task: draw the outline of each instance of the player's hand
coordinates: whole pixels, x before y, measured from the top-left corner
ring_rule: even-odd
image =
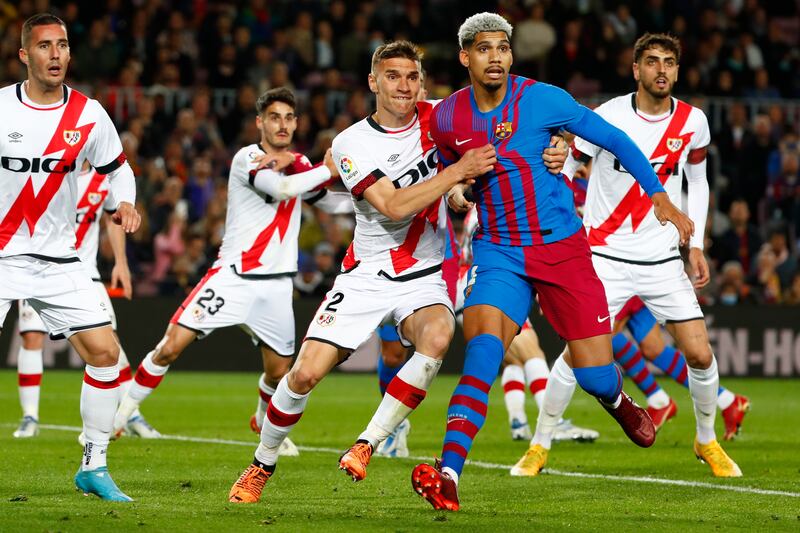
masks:
[[[283,170],[295,162],[295,155],[291,152],[286,151],[281,153],[265,154],[257,157],[252,161],[256,163],[256,170],[267,168],[278,172]]]
[[[126,233],[132,233],[138,230],[141,223],[141,217],[132,204],[128,202],[121,202],[116,211],[111,217],[114,223],[121,226]]]
[[[560,173],[566,161],[568,150],[568,146],[563,137],[559,135],[553,135],[550,140],[550,146],[544,150],[542,157],[545,165],[550,173],[556,175]]]
[[[131,300],[132,298],[132,289],[131,274],[127,264],[123,264],[115,263],[111,273],[111,288],[116,289],[121,285],[126,299]]]
[[[669,198],[666,192],[660,192],[653,195],[652,199],[654,206],[654,213],[661,225],[666,225],[669,221],[676,227],[679,232],[680,240],[680,245],[685,245],[694,233],[694,225],[690,218],[676,207]]]
[[[491,171],[497,162],[496,152],[494,146],[489,143],[481,147],[468,150],[455,165],[459,165],[459,173],[462,181],[470,180],[487,173]]]
[[[338,176],[338,171],[337,166],[332,157],[332,152],[330,148],[328,148],[325,153],[323,163],[328,169],[331,173],[331,177],[335,177]]]
[[[465,195],[465,191],[466,185],[459,183],[450,189],[447,194],[447,201],[449,206],[454,212],[461,213],[467,212],[469,210],[474,206],[474,203],[468,200]]]
[[[690,248],[688,258],[692,273],[695,279],[694,280],[693,285],[695,289],[699,289],[707,285],[710,280],[710,272],[707,261],[702,250],[698,248]]]

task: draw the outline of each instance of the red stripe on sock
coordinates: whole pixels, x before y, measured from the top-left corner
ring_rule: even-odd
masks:
[[[684,365],[677,379],[676,380],[677,382],[682,384],[686,382],[687,378],[687,372],[688,366]]]
[[[630,371],[631,369],[642,361],[641,353],[637,351],[635,355],[629,360],[622,365],[626,371]]]
[[[18,374],[18,382],[20,387],[39,386],[41,382],[42,376],[41,372],[38,374]]]
[[[654,380],[653,382],[650,387],[649,387],[644,391],[646,395],[648,397],[655,393],[659,388],[659,386]]]
[[[259,395],[262,400],[267,403],[269,403],[272,397],[272,395],[265,392],[259,388]]]
[[[541,379],[536,379],[531,382],[530,386],[530,390],[532,394],[536,394],[546,389],[547,383],[547,378],[539,378]]]
[[[270,423],[276,426],[283,427],[287,427],[296,424],[302,415],[302,412],[295,414],[288,414],[281,411],[274,407],[272,403],[269,403],[267,410],[266,415]]]
[[[504,393],[508,393],[512,391],[519,390],[524,392],[525,388],[523,383],[518,381],[509,381],[503,385]]]
[[[409,384],[402,380],[399,376],[395,376],[390,382],[386,389],[386,393],[395,398],[411,409],[415,409],[426,396],[426,391]]]
[[[467,450],[461,445],[453,442],[449,442],[444,445],[442,451],[443,456],[445,452],[452,452],[463,458],[466,458],[468,454]]]
[[[466,375],[461,377],[459,384],[471,386],[480,390],[485,393],[489,393],[492,384],[488,384],[481,380],[473,376]]]
[[[487,405],[480,401],[470,397],[463,395],[454,395],[451,399],[449,406],[458,405],[463,405],[485,417],[487,413]]]
[[[110,381],[106,382],[97,380],[88,375],[89,374],[85,372],[83,381],[87,384],[100,389],[111,389],[119,387],[119,383],[117,379]]]
[[[119,377],[118,379],[119,383],[123,383],[131,380],[132,378],[132,372],[130,366],[128,366],[119,370]]]
[[[647,368],[645,367],[633,377],[634,382],[638,384],[639,384],[643,381],[648,377],[650,376],[650,374]]]
[[[448,420],[446,427],[446,431],[457,431],[463,433],[473,440],[480,428],[472,422],[466,419],[458,417]]]
[[[158,376],[151,374],[145,369],[143,365],[140,365],[138,368],[134,378],[136,383],[144,387],[153,388],[153,389],[157,387],[163,379],[164,375]]]
[[[667,370],[667,375],[672,375],[677,365],[680,360],[680,356],[677,352],[673,354],[673,359],[669,366]]]

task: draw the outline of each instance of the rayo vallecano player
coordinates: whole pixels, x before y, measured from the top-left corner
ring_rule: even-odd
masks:
[[[329,151],[325,156],[324,164],[313,168],[305,156],[288,151],[297,122],[295,97],[291,91],[282,87],[269,90],[260,96],[256,104],[256,121],[261,134],[260,142],[246,146],[236,153],[231,163],[225,231],[218,259],[175,312],[161,341],[145,356],[136,373],[133,384],[121,403],[115,421],[115,430],[120,430],[140,403],[159,385],[170,366],[195,338],[202,338],[220,328],[238,325],[252,336],[253,342],[261,348],[265,374],[258,380],[262,396],[272,394],[274,388],[290,367],[294,353],[295,334],[292,307],[293,277],[297,272],[298,248],[302,201],[312,203],[331,213],[353,213],[349,193],[328,191],[321,187],[337,173]],[[283,449],[284,454],[297,455],[297,448],[291,442]]]
[[[86,493],[94,493],[106,500],[131,501],[115,485],[107,470],[106,455],[118,394],[118,363],[119,346],[110,324],[108,313],[76,252],[74,223],[79,162],[86,160],[109,179],[116,209],[113,220],[129,233],[139,228],[140,217],[134,208],[135,196],[134,176],[127,162],[114,124],[100,104],[63,84],[70,56],[66,27],[61,19],[49,14],[37,14],[25,21],[22,28],[19,56],[27,68],[27,80],[0,90],[0,115],[4,118],[0,138],[0,312],[0,324],[13,301],[27,299],[52,335],[65,335],[86,363],[80,402],[86,443],[80,468],[75,477],[76,486]]]
[[[433,103],[418,101],[421,75],[421,55],[416,46],[404,40],[379,46],[373,55],[369,86],[376,95],[377,111],[335,137],[332,149],[341,178],[354,198],[356,217],[355,236],[336,281],[317,312],[292,370],[279,384],[269,407],[254,460],[233,486],[228,499],[233,502],[256,502],[275,467],[278,448],[302,415],[310,393],[317,383],[364,341],[386,318],[397,324],[401,338],[415,346],[416,351],[390,383],[372,420],[356,442],[341,458],[339,467],[356,480],[363,479],[374,448],[393,431],[424,398],[428,386],[438,371],[455,329],[452,305],[440,272],[443,258],[445,211],[443,195],[455,184],[487,172],[496,161],[491,145],[471,151],[460,163],[437,175],[437,151],[427,132]]]
[[[97,258],[100,236],[100,223],[103,213],[110,215],[115,211],[115,201],[111,194],[108,178],[91,167],[79,174],[76,181],[78,202],[76,208],[75,231],[75,244],[78,256],[94,282],[98,295],[106,307],[113,330],[117,329],[116,316],[110,299],[97,267]],[[19,426],[13,435],[18,438],[32,437],[38,434],[40,386],[43,368],[42,349],[46,328],[42,320],[33,308],[25,301],[19,301],[19,330],[22,340],[18,358],[19,393],[23,416]],[[125,251],[125,231],[113,222],[108,216],[106,227],[115,262],[111,275],[111,288],[121,287],[124,297],[132,298],[132,284]],[[137,409],[132,415],[125,427],[126,432],[144,438],[157,438],[161,435],[152,428]],[[132,383],[132,375],[129,362],[120,344],[119,362],[119,392],[122,398]],[[84,444],[84,435],[78,439]]]
[[[694,290],[709,283],[709,269],[703,254],[703,243],[709,197],[706,175],[706,149],[711,139],[707,120],[702,110],[670,96],[677,78],[681,51],[678,39],[667,34],[645,34],[635,43],[633,71],[638,87],[636,92],[613,99],[597,108],[597,113],[626,132],[649,159],[674,204],[680,201],[682,177],[686,175],[688,184],[688,213],[696,229],[689,242],[688,262],[695,279],[694,285],[686,273],[678,248],[679,236],[674,226],[661,224],[653,214],[651,202],[613,155],[577,137],[574,155],[580,160],[593,159],[583,219],[587,231],[595,269],[605,288],[611,317],[615,317],[630,297],[639,296],[659,322],[663,321],[687,359],[689,386],[697,422],[694,453],[711,467],[713,474],[720,477],[737,477],[742,475],[739,468],[717,442],[714,427],[719,380],[716,362],[709,343],[705,323]],[[572,156],[564,169],[570,176],[578,162]]]

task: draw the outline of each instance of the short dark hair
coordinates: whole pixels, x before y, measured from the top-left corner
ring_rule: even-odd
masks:
[[[394,58],[406,58],[421,63],[423,53],[416,44],[406,40],[399,40],[386,43],[379,46],[373,54],[371,64],[371,71],[373,72],[378,64],[384,60]]]
[[[275,102],[282,102],[290,106],[293,110],[296,109],[296,100],[292,91],[285,87],[277,87],[269,90],[265,92],[258,98],[255,106],[258,114],[261,115],[269,106]]]
[[[37,26],[57,24],[63,26],[66,32],[66,24],[57,16],[47,13],[41,13],[32,16],[25,21],[22,27],[21,36],[21,47],[26,49],[33,27]]]
[[[676,59],[676,63],[680,64],[681,46],[679,39],[672,35],[664,33],[645,33],[634,43],[634,63],[638,63],[645,51],[652,48],[660,48],[665,51],[674,53]]]

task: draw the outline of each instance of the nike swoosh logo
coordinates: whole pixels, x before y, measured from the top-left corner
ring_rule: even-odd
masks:
[[[606,316],[607,317],[602,318],[599,316],[597,316],[597,321],[598,323],[602,323],[609,319],[610,317],[610,315]]]
[[[455,144],[458,146],[460,146],[472,140],[473,139],[469,138],[465,140],[461,140],[461,141],[457,139],[455,140]]]

